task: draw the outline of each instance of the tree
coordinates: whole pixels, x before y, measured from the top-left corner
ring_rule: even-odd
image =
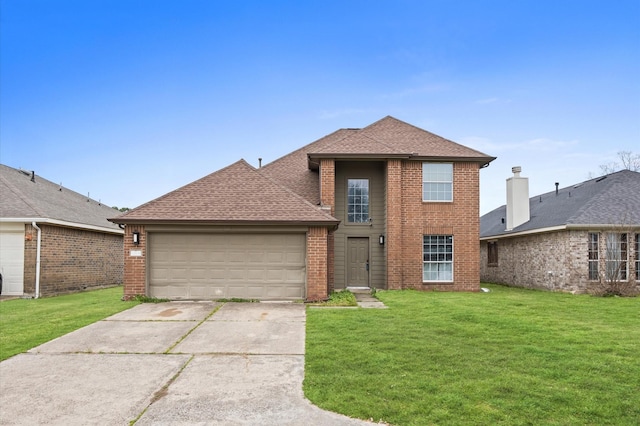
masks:
[[[130,210],[130,208],[126,207],[118,208],[117,206],[113,206],[112,208],[121,212],[126,212]]]
[[[618,155],[619,162],[614,161],[599,166],[601,170],[602,175],[613,173],[617,171],[622,170],[640,171],[640,154],[636,154],[630,151],[620,151],[616,154]]]

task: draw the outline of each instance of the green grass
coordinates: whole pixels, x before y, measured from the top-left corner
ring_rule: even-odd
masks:
[[[328,300],[311,304],[310,305],[314,306],[337,307],[352,307],[357,306],[357,302],[354,294],[346,290],[341,291],[333,292],[330,295]]]
[[[491,293],[463,293],[399,291],[377,292],[378,296],[390,309],[328,310],[307,310],[305,394],[312,402],[325,409],[364,419],[382,420],[397,425],[445,424],[466,425],[606,425],[640,425],[640,298],[604,298],[518,289],[486,284]]]
[[[17,299],[0,302],[0,362],[12,356],[26,351],[41,344],[136,305],[139,302],[121,302],[122,292],[122,287],[111,288],[61,296],[37,299]]]

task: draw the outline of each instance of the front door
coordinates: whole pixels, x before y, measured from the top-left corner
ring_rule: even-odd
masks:
[[[347,286],[352,287],[369,287],[369,237],[347,237]]]

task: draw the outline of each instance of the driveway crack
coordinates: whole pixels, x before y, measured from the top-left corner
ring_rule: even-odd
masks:
[[[157,391],[153,394],[149,403],[140,413],[136,418],[129,422],[130,426],[134,425],[146,412],[152,404],[161,399],[168,394],[168,390],[170,386],[180,375],[188,365],[195,357],[193,354],[172,377]]]
[[[215,307],[209,314],[186,333],[182,336],[172,345],[163,353],[168,354],[178,345],[186,338],[196,329],[209,319],[212,316],[225,304],[221,303],[220,305]]]

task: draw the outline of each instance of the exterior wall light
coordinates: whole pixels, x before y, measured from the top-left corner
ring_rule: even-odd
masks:
[[[379,237],[379,243],[380,245],[384,245],[385,243],[385,237],[382,233]]]
[[[140,241],[140,234],[138,231],[134,231],[132,235],[133,240],[133,244],[135,245],[139,245]]]

